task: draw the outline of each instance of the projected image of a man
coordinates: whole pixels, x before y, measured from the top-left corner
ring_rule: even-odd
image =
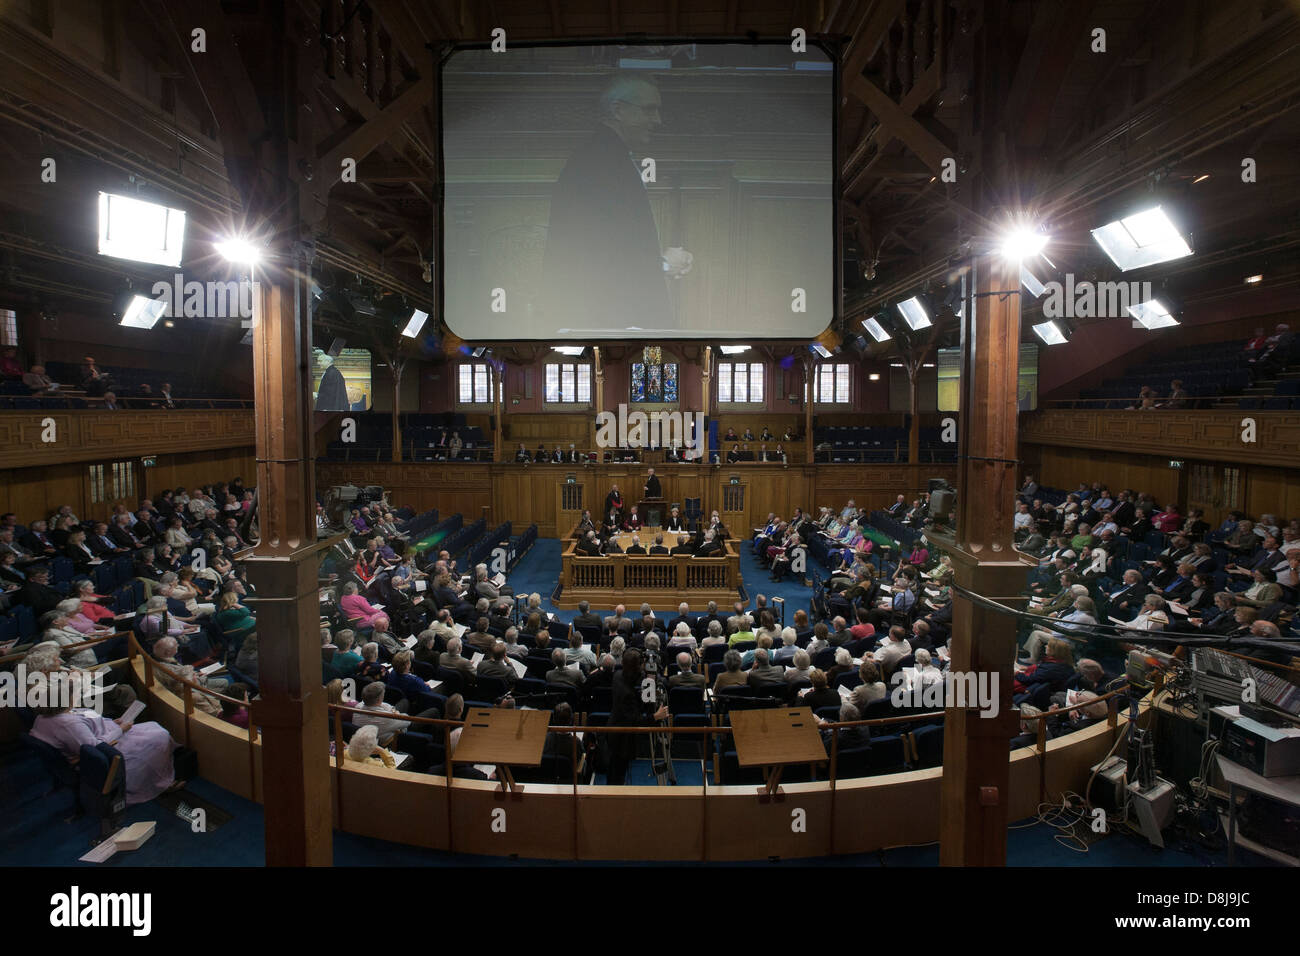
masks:
[[[334,364],[334,357],[324,352],[317,355],[317,363],[325,368],[321,378],[315,405],[316,411],[346,411],[350,409],[345,379],[342,373]]]
[[[667,284],[690,273],[694,257],[679,247],[665,248],[661,243],[642,173],[642,160],[649,155],[654,132],[661,126],[661,96],[656,86],[644,77],[619,75],[607,85],[599,100],[601,120],[591,137],[570,156],[552,194],[544,262],[543,308],[559,327],[576,330],[671,329],[678,326]]]

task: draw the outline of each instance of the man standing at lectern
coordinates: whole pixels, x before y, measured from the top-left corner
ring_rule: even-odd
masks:
[[[644,486],[644,498],[649,499],[657,499],[662,498],[662,492],[660,480],[656,477],[654,469],[650,468],[648,472],[648,477]]]

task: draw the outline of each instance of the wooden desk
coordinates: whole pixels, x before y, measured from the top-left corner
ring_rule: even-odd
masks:
[[[484,763],[496,765],[502,790],[523,791],[523,786],[515,783],[509,765],[540,766],[551,715],[549,711],[493,708],[476,708],[468,711],[460,740],[451,759],[453,763]]]
[[[816,720],[810,707],[732,711],[730,715],[739,764],[743,766],[762,765],[767,773],[767,783],[757,791],[768,796],[778,792],[783,766],[788,764],[826,762],[828,758]]]

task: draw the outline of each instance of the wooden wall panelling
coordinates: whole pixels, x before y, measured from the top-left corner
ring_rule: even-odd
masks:
[[[1163,455],[1170,459],[1193,459],[1294,467],[1300,442],[1300,416],[1292,412],[1247,410],[1205,410],[1137,412],[1102,412],[1073,409],[1048,409],[1021,415],[1021,443],[1098,449],[1144,455]],[[1256,442],[1242,442],[1242,421],[1250,417],[1256,422]]]
[[[171,453],[227,448],[250,447],[254,445],[253,415],[250,409],[233,410],[169,411],[52,411],[0,413],[0,446],[6,450],[5,464],[9,467],[46,466],[57,463],[76,461],[93,462]],[[54,424],[56,440],[48,443],[42,440],[46,419]]]

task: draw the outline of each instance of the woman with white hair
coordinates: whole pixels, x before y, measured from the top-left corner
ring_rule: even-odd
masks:
[[[919,648],[914,655],[914,663],[912,680],[921,687],[926,687],[943,681],[943,676],[939,669],[933,665],[931,653],[926,648]]]
[[[697,649],[698,644],[687,622],[681,621],[677,625],[672,636],[668,641],[666,649],[671,652],[684,650],[694,655]]]
[[[626,646],[626,639],[620,635],[614,638],[610,646],[610,653],[617,664],[621,664],[622,659]]]
[[[723,644],[727,643],[727,638],[723,636],[723,625],[721,621],[717,620],[711,620],[708,624],[708,634],[699,643],[699,648],[701,649],[718,644]]]
[[[793,666],[785,670],[784,675],[785,680],[792,683],[800,681],[811,680],[811,660],[807,652],[802,649],[798,649],[793,656]]]
[[[376,766],[396,767],[395,759],[389,751],[379,745],[378,728],[372,724],[358,727],[345,749],[345,761]]]
[[[71,598],[59,602],[56,609],[66,617],[68,627],[82,634],[88,639],[92,639],[105,636],[114,632],[111,627],[102,627],[98,626],[81,612],[82,602],[76,598]]]
[[[116,748],[123,756],[127,805],[133,805],[149,801],[165,791],[179,787],[174,777],[173,752],[178,746],[165,728],[154,722],[134,724],[101,716],[93,710],[51,707],[37,709],[38,716],[31,731],[32,736],[58,749],[72,765],[78,762],[82,746],[106,743]]]
[[[194,640],[200,628],[186,624],[168,612],[167,598],[157,594],[146,602],[145,614],[140,623],[140,629],[147,641],[152,642],[163,636],[175,637],[179,644],[187,646]]]
[[[835,664],[826,671],[829,684],[833,687],[837,676],[844,673],[851,673],[854,668],[850,652],[845,647],[838,647],[835,652]]]

